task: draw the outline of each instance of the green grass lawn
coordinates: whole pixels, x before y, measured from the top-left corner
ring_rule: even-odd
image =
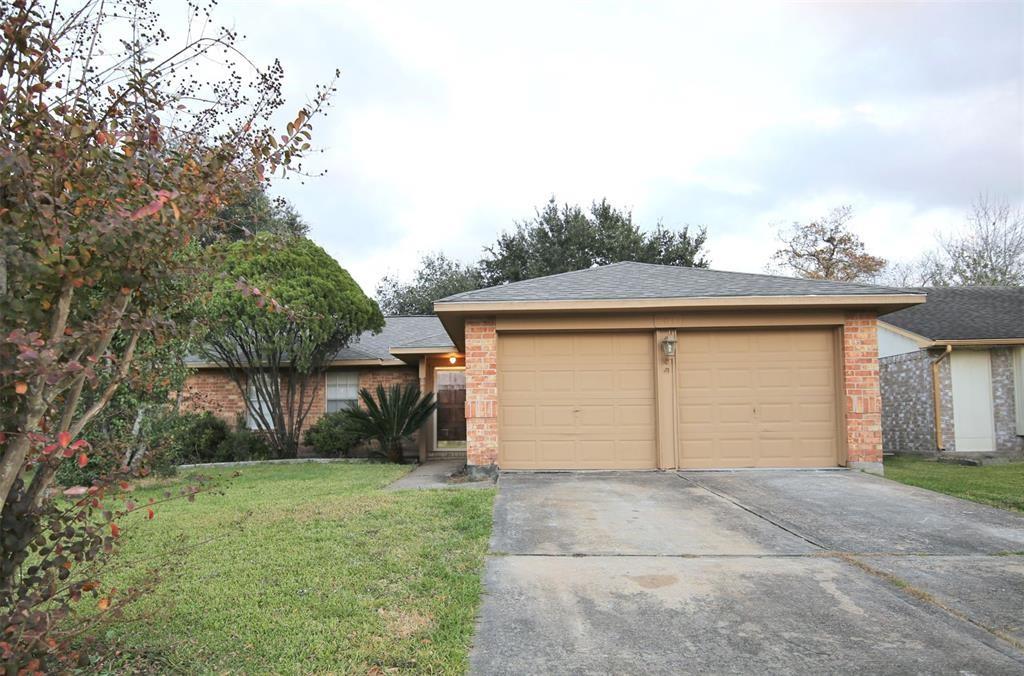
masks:
[[[1024,511],[1024,462],[1006,464],[977,466],[968,466],[942,463],[904,456],[885,459],[885,476],[889,479],[1006,509]]]
[[[464,673],[481,589],[480,575],[490,533],[493,490],[445,490],[386,493],[378,490],[409,470],[405,467],[373,464],[305,464],[242,468],[238,477],[228,479],[223,494],[201,494],[193,504],[182,500],[159,506],[154,521],[132,520],[126,526],[118,561],[130,565],[110,581],[125,586],[141,573],[146,563],[181,548],[181,539],[191,543],[183,554],[170,556],[174,566],[161,579],[155,591],[129,608],[128,620],[106,628],[104,638],[128,651],[130,663],[144,655],[152,670],[197,673],[365,673],[369,672]],[[144,500],[153,489],[135,492]]]

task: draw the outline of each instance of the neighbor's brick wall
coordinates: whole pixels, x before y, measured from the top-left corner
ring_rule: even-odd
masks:
[[[467,433],[467,465],[488,466],[497,464],[498,448],[497,334],[494,319],[466,319],[465,324],[465,353],[467,390],[466,409]]]
[[[881,395],[880,391],[876,317],[875,313],[848,313],[845,318],[843,331],[844,383],[846,406],[847,462],[852,463],[880,463],[882,459]]]
[[[994,348],[990,350],[993,392],[993,405],[995,429],[995,451],[1018,454],[1024,453],[1024,438],[1016,434],[1016,418],[1014,385],[1013,348]]]
[[[932,358],[927,351],[920,350],[913,352],[880,358],[880,385],[882,404],[883,449],[886,453],[909,454],[935,454],[934,407],[932,392]]]
[[[955,435],[952,392],[951,361],[948,355],[939,361],[938,375],[939,379],[940,403],[941,412],[940,423],[943,441],[943,450],[951,452],[955,450]],[[932,354],[933,358],[938,359],[943,351],[935,350]]]

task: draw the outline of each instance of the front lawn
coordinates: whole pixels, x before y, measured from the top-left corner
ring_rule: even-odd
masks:
[[[980,466],[968,466],[943,463],[905,456],[898,456],[885,460],[885,478],[1006,509],[1024,511],[1024,463],[997,464]]]
[[[141,655],[151,670],[196,673],[377,673],[397,670],[421,673],[463,673],[481,590],[480,576],[491,527],[492,490],[452,490],[385,492],[378,490],[406,472],[406,467],[372,464],[302,464],[243,468],[239,477],[229,478],[223,495],[203,494],[190,504],[183,500],[160,506],[152,522],[129,522],[118,559],[133,564],[114,581],[123,585],[142,572],[144,563],[179,548],[181,537],[192,543],[151,593],[128,611],[133,621],[115,624],[104,637],[137,657],[123,659],[137,667]]]

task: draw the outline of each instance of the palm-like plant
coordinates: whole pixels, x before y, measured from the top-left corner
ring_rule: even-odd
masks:
[[[391,462],[403,463],[401,442],[413,435],[429,418],[437,406],[433,394],[422,395],[418,387],[411,383],[404,386],[396,384],[386,390],[381,384],[377,386],[375,396],[366,388],[360,389],[359,395],[364,407],[354,407],[348,410],[349,422],[352,430],[362,439],[373,439],[379,442],[381,455]]]

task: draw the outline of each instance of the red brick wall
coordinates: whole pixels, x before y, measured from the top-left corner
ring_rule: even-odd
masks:
[[[467,431],[467,465],[488,466],[498,463],[498,447],[497,337],[494,319],[467,319],[465,323],[465,357],[467,392],[466,409]]]
[[[843,343],[844,387],[846,404],[847,461],[852,466],[862,463],[882,463],[881,396],[880,391],[876,317],[875,313],[847,313],[843,329]]]
[[[374,393],[377,386],[382,384],[386,389],[395,384],[405,385],[410,383],[420,386],[419,380],[418,369],[413,367],[388,367],[384,368],[364,369],[360,371],[359,380],[359,387],[368,389]]]
[[[240,415],[246,414],[245,402],[238,388],[224,369],[197,369],[187,378],[182,395],[182,411],[210,411],[233,426]],[[418,371],[415,367],[401,366],[384,366],[380,367],[364,367],[359,369],[359,387],[374,390],[379,383],[387,387],[394,383],[419,383]],[[326,382],[323,376],[310,389],[313,401],[305,422],[306,429],[313,424],[325,413]]]
[[[240,416],[244,416],[246,412],[245,402],[237,386],[224,369],[198,369],[187,377],[181,395],[181,409],[186,412],[195,412],[210,411],[233,427]]]

